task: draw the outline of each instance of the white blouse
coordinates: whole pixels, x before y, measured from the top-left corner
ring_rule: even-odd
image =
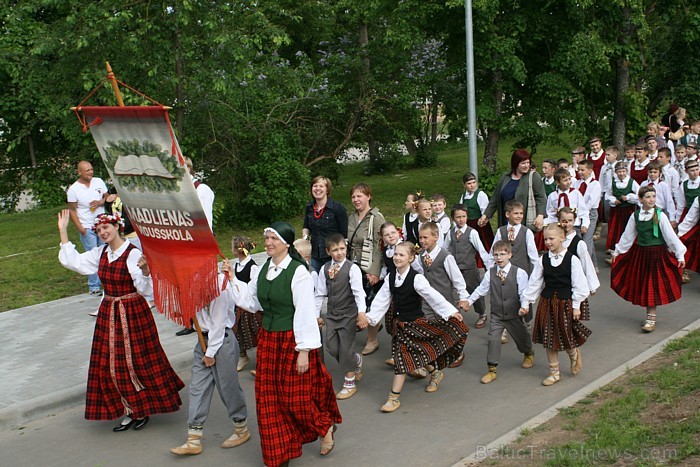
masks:
[[[590,293],[595,293],[600,286],[600,283],[587,247],[584,241],[580,241],[577,246],[577,252],[578,257],[581,262],[584,274],[586,277]],[[568,249],[573,239],[577,234],[575,231],[573,231],[567,235],[564,242],[564,246]]]
[[[589,296],[589,291],[587,283],[580,260],[576,256],[572,256],[571,261],[572,305],[574,309],[580,309],[580,303]],[[537,264],[531,274],[529,280],[528,286],[523,295],[524,300],[529,304],[534,303],[541,293],[545,286],[543,274],[544,272],[542,261],[542,257],[540,257]],[[549,256],[552,266],[557,267],[562,263],[567,249],[565,249],[555,256],[551,251],[546,253]]]
[[[659,216],[659,226],[664,240],[667,247],[676,257],[677,261],[684,261],[684,256],[687,249],[675,233],[666,214],[661,212]],[[629,219],[627,225],[623,234],[615,248],[613,256],[625,253],[631,248],[637,236],[637,228],[634,214]],[[652,220],[653,216],[653,211],[640,210],[639,217],[640,222],[648,222]]]

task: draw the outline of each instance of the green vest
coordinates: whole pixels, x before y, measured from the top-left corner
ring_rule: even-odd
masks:
[[[257,282],[257,297],[263,309],[263,316],[262,327],[268,331],[288,331],[293,329],[293,322],[295,310],[293,302],[292,288],[291,285],[294,274],[297,268],[301,263],[297,260],[293,259],[287,268],[283,269],[280,275],[271,281],[266,278],[271,258],[269,258],[262,267]]]
[[[557,186],[555,182],[553,182],[550,184],[545,183],[544,180],[546,179],[543,179],[543,183],[546,197],[550,197],[548,196],[555,191],[556,191]]]
[[[472,197],[469,199],[466,198],[466,192],[464,198],[464,204],[466,205],[468,214],[468,219],[478,219],[481,217],[482,213],[477,201],[478,196],[481,191],[482,190],[478,189],[474,193]]]
[[[700,196],[700,186],[694,189],[689,189],[688,184],[689,180],[686,180],[683,184],[685,198],[686,204],[686,209],[689,209],[696,197]]]
[[[621,201],[621,197],[632,193],[633,180],[631,177],[626,187],[622,188],[618,188],[614,179],[612,185],[613,191],[612,189],[613,195],[617,200],[622,202],[618,206],[622,207],[623,206],[629,206],[633,204],[626,201]]]
[[[658,227],[658,237],[654,236],[654,221],[652,220],[640,222],[639,220],[640,210],[636,210],[634,214],[637,231],[637,244],[642,247],[651,246],[656,246],[665,245],[662,233],[660,227]],[[657,216],[661,217],[661,209],[655,208]]]

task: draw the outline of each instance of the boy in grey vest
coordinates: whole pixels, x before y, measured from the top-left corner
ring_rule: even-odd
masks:
[[[347,250],[345,239],[341,233],[333,233],[326,238],[326,251],[332,259],[321,268],[316,287],[315,304],[318,315],[321,311],[324,299],[328,299],[325,321],[325,347],[329,354],[338,361],[345,374],[343,389],[335,396],[340,400],[348,399],[354,395],[357,389],[356,384],[362,377],[362,356],[355,351],[356,330],[358,314],[366,312],[365,294],[362,282],[362,272],[358,266],[346,258]]]
[[[488,372],[482,377],[481,382],[487,384],[497,379],[497,368],[501,354],[501,336],[504,329],[511,335],[519,351],[525,355],[521,366],[527,369],[532,368],[534,361],[534,354],[531,338],[526,326],[520,319],[519,310],[524,302],[522,295],[528,285],[528,275],[524,270],[510,263],[512,255],[512,248],[509,242],[501,240],[493,244],[492,253],[496,264],[486,273],[481,283],[468,299],[469,306],[485,295],[490,294],[491,318],[489,325],[487,358]]]
[[[419,227],[419,240],[425,252],[419,257],[423,273],[429,284],[445,298],[451,304],[457,303],[457,308],[466,309],[467,305],[467,299],[469,295],[466,289],[466,284],[455,259],[448,251],[437,245],[441,232],[437,224],[429,221]],[[424,300],[423,305],[423,312],[427,320],[438,319],[432,308]],[[449,366],[453,368],[459,366],[463,363],[464,353],[460,358]]]

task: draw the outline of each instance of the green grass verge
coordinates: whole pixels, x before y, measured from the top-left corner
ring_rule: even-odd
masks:
[[[22,213],[0,214],[0,236],[3,240],[0,245],[0,312],[87,292],[87,279],[61,267],[57,260],[59,240],[56,227],[56,214],[60,207],[39,209]],[[349,189],[357,182],[364,181],[373,188],[373,206],[377,207],[387,219],[401,225],[404,199],[408,193],[420,190],[429,196],[439,192],[447,197],[449,206],[457,201],[463,189],[460,177],[469,169],[467,146],[444,148],[439,154],[437,167],[418,169],[409,168],[394,173],[368,177],[363,173],[364,163],[360,163],[344,166],[340,179],[335,185],[332,196],[351,210]],[[262,251],[262,232],[264,225],[249,229],[215,228],[216,236],[222,252],[229,256],[231,249],[230,240],[235,235],[247,235],[259,244],[256,251]],[[568,148],[540,147],[534,160],[540,165],[542,159],[549,157],[558,158],[568,153]],[[499,157],[498,175],[509,166],[511,149],[508,142],[502,142]],[[280,214],[281,218],[292,223],[300,235],[303,219],[302,213],[296,215]],[[70,239],[82,250],[77,232],[74,228],[69,228]],[[479,147],[479,159],[483,150]]]

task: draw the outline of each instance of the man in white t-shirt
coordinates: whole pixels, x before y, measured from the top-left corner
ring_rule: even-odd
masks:
[[[108,192],[107,188],[103,180],[93,176],[93,168],[90,162],[82,161],[78,163],[77,169],[79,178],[67,191],[67,199],[71,220],[79,231],[81,241],[86,251],[90,250],[103,243],[92,229],[95,217],[105,212],[104,205]],[[88,287],[90,295],[101,295],[101,283],[96,273],[88,276]]]

